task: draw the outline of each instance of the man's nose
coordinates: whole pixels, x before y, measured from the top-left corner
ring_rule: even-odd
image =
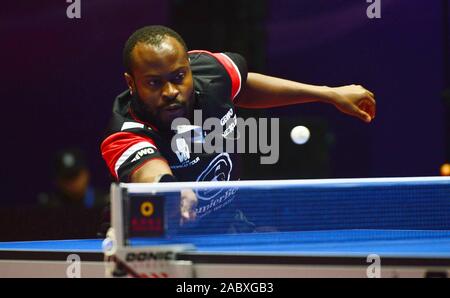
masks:
[[[172,100],[176,98],[179,94],[179,90],[171,83],[169,82],[165,84],[162,95],[164,99],[168,100]]]

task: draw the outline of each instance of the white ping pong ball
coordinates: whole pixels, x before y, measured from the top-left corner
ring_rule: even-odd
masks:
[[[294,143],[299,145],[304,144],[308,141],[310,137],[310,133],[309,129],[304,126],[297,126],[292,129],[290,134],[291,138]]]

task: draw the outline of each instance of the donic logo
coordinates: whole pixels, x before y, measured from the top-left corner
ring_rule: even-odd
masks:
[[[229,181],[232,168],[232,162],[228,153],[222,153],[211,161],[207,168],[203,171],[197,179],[197,181]],[[214,198],[220,194],[224,189],[211,189],[207,190],[196,190],[198,198],[203,200],[208,201]]]

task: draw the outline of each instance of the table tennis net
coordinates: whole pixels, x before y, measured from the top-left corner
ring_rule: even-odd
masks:
[[[198,219],[180,227],[179,219],[166,212],[166,235],[215,234],[231,234],[265,232],[380,229],[387,230],[450,230],[450,179],[437,177],[431,178],[353,179],[313,180],[213,182],[191,183],[168,183],[164,185],[122,184],[132,201],[134,197],[144,197],[150,194],[165,197],[165,208],[169,211],[178,210],[180,190],[188,188],[193,190],[199,199],[197,211]]]

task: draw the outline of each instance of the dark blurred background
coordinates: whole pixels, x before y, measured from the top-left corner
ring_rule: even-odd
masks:
[[[433,1],[383,0],[381,19],[369,19],[366,14],[368,3],[364,0],[177,0],[167,1],[145,0],[81,0],[81,19],[69,19],[66,15],[67,2],[63,0],[43,0],[39,1],[17,1],[4,3],[0,12],[0,26],[2,65],[0,76],[3,98],[2,155],[0,214],[0,240],[89,237],[95,234],[100,208],[69,208],[56,212],[50,208],[36,207],[40,199],[55,188],[51,165],[55,154],[63,149],[76,147],[83,152],[90,172],[90,185],[107,193],[110,181],[99,148],[115,96],[125,89],[121,56],[123,44],[133,31],[145,25],[160,24],[171,26],[184,37],[190,49],[239,52],[247,58],[250,70],[310,84],[336,86],[355,83],[365,86],[377,95],[377,118],[370,126],[340,113],[334,107],[321,104],[309,104],[266,111],[242,110],[241,116],[281,117],[280,145],[281,157],[278,165],[260,166],[258,156],[246,157],[244,179],[332,178],[349,177],[430,176],[440,175],[440,166],[450,160],[449,97],[449,6],[447,0]],[[311,129],[311,140],[303,146],[294,145],[289,138],[289,130],[295,125],[305,125]]]

